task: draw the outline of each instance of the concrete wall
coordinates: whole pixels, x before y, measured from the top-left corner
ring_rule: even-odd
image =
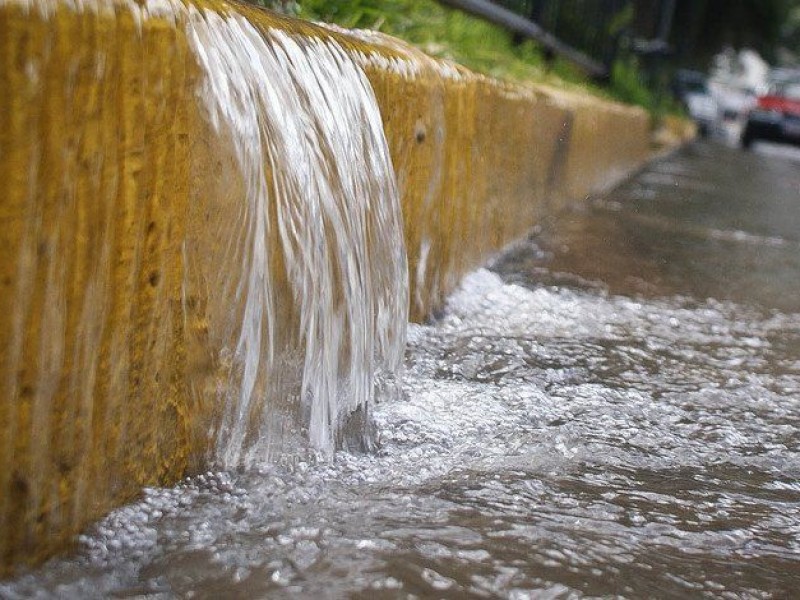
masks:
[[[394,40],[377,34],[361,34],[377,52],[389,50],[421,67],[418,75],[412,78],[367,63],[366,70],[384,112],[385,129],[400,184],[412,287],[411,320],[420,320],[438,307],[460,278],[511,241],[522,236],[544,216],[615,184],[650,157],[650,122],[645,111],[546,86],[524,86],[498,82],[460,68],[451,69]]]
[[[503,84],[429,58],[395,40],[372,34],[344,32],[275,17],[253,8],[219,2],[156,3],[96,2],[78,8],[67,2],[0,0],[0,339],[0,573],[19,563],[34,564],[60,547],[89,522],[136,495],[143,486],[167,484],[204,466],[219,410],[208,391],[221,384],[219,342],[208,331],[217,314],[237,310],[230,290],[197,287],[185,295],[187,242],[211,264],[232,258],[223,245],[225,214],[235,211],[243,190],[231,154],[200,113],[196,97],[200,74],[181,25],[189,7],[242,15],[263,27],[278,27],[293,35],[336,39],[363,67],[377,95],[400,188],[410,265],[412,318],[419,320],[437,308],[462,275],[535,225],[544,215],[618,180],[649,158],[649,120],[642,111],[550,89]]]

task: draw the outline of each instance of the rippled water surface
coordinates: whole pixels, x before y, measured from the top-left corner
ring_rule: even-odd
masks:
[[[700,144],[657,163],[621,188],[513,247],[491,267],[469,276],[436,323],[410,327],[403,398],[383,402],[373,410],[381,449],[373,455],[339,454],[333,463],[287,459],[258,471],[210,473],[169,489],[147,490],[139,503],[118,510],[81,537],[73,554],[0,586],[0,597],[245,597],[449,597],[568,598],[584,596],[766,598],[796,598],[800,583],[800,166],[791,155],[762,149],[754,155]]]

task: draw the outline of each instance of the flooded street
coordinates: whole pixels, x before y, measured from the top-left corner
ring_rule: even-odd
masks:
[[[118,510],[88,530],[70,554],[0,586],[0,597],[279,598],[283,597],[424,598],[507,598],[642,597],[795,598],[800,584],[800,159],[795,151],[764,145],[752,153],[699,143],[655,163],[631,181],[519,243],[489,267],[468,276],[435,323],[410,326],[402,397],[386,399],[372,409],[379,448],[373,455],[339,453],[333,463],[290,457],[248,472],[208,473],[172,488],[146,490],[141,501]]]
[[[535,246],[527,246],[501,261],[511,281],[571,286],[580,278],[613,294],[654,297],[685,295],[700,300],[711,298],[793,313],[800,310],[800,148],[761,144],[752,154],[719,145],[697,144],[669,159],[652,164],[645,172],[606,197],[596,199],[586,213],[570,214],[538,238]],[[546,261],[537,253],[541,248],[547,252]]]

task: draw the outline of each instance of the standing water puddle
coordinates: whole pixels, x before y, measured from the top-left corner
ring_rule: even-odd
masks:
[[[695,146],[654,165],[585,212],[567,215],[562,223],[509,250],[492,268],[468,276],[437,323],[409,327],[403,398],[379,404],[373,411],[381,448],[374,454],[339,453],[333,461],[297,461],[238,472],[209,473],[168,489],[147,489],[141,501],[116,511],[82,535],[74,553],[0,586],[1,597],[346,597],[445,597],[570,598],[579,596],[781,598],[793,596],[800,582],[800,243],[797,165],[782,156],[746,155],[722,148]]]

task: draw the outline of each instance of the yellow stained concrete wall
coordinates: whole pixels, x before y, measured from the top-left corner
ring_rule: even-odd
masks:
[[[0,566],[38,560],[112,505],[132,497],[141,486],[173,481],[184,473],[202,446],[202,436],[192,435],[203,414],[193,406],[187,388],[187,334],[180,294],[186,206],[190,198],[190,151],[200,142],[189,99],[194,73],[184,37],[164,20],[146,21],[140,37],[132,12],[77,14],[61,6],[53,16],[7,2],[0,7],[0,178],[3,183],[0,207],[0,462]],[[165,84],[157,93],[152,82]]]
[[[600,102],[591,97],[549,88],[549,93],[562,104],[568,106],[573,117],[570,128],[569,147],[561,167],[562,172],[554,203],[558,208],[592,194],[608,189],[631,172],[633,166],[640,165],[649,154],[650,138],[650,119],[641,111],[625,106],[608,102]]]
[[[0,383],[0,573],[19,563],[33,564],[60,547],[89,522],[136,495],[143,486],[166,484],[205,465],[218,408],[213,390],[225,380],[219,340],[208,333],[216,318],[242,307],[230,306],[231,290],[200,280],[186,297],[180,287],[196,276],[184,259],[187,243],[210,264],[238,258],[221,241],[233,234],[228,216],[240,202],[243,188],[229,144],[212,131],[197,104],[196,91],[201,75],[181,26],[185,6],[241,14],[261,26],[279,27],[293,35],[335,38],[363,66],[377,96],[401,192],[410,266],[412,317],[418,320],[437,308],[462,275],[527,230],[550,211],[611,183],[648,158],[648,117],[641,111],[548,89],[503,84],[426,57],[395,40],[374,34],[344,32],[281,18],[244,5],[189,0],[153,14],[146,2],[100,1],[81,5],[56,1],[0,0]]]
[[[422,76],[408,80],[392,70],[366,67],[380,106],[388,108],[384,113],[385,129],[400,186],[410,271],[412,320],[420,320],[441,306],[443,300],[465,273],[475,268],[511,241],[524,235],[542,217],[614,184],[641,165],[650,155],[650,121],[643,110],[545,86],[522,86],[499,82],[457,68],[456,74],[412,48],[377,34],[361,34],[375,49],[390,49],[401,61],[405,56],[421,67]],[[395,111],[401,97],[404,110]]]

